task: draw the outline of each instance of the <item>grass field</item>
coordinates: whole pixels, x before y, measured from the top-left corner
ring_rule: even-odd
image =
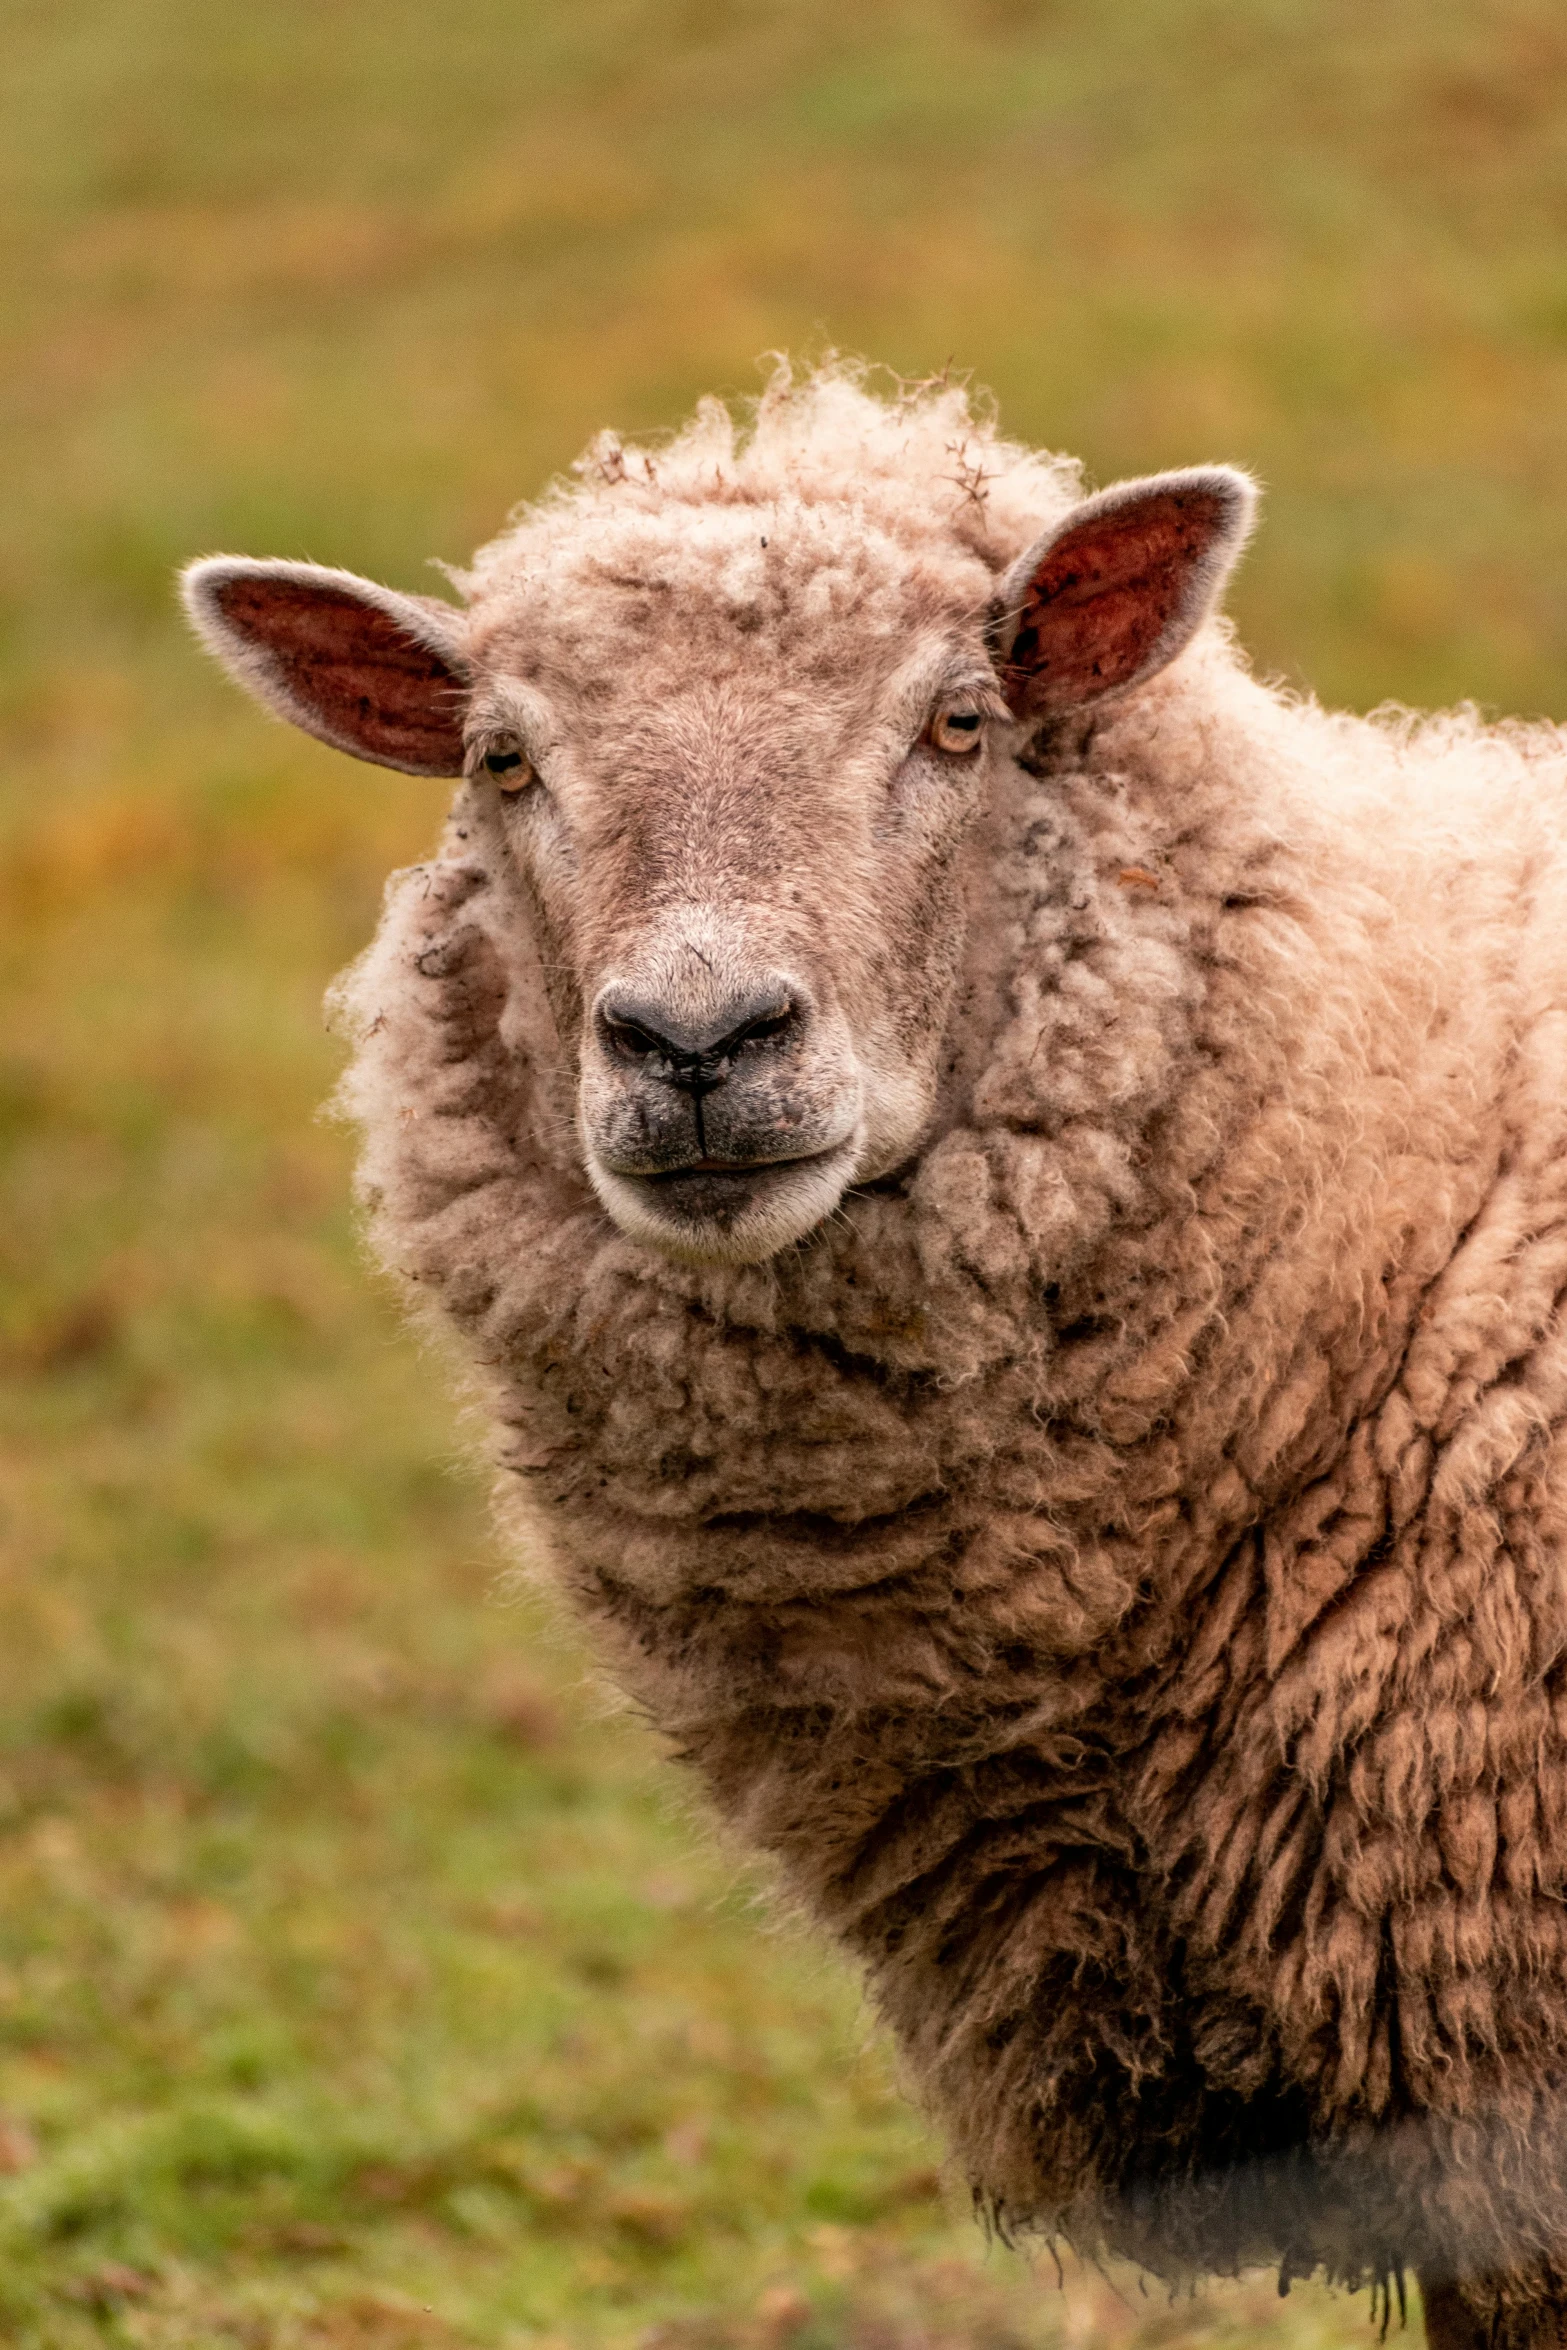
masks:
[[[1120,2350],[1214,2340],[1311,2350],[1367,2339],[1364,2305],[1258,2280],[1180,2304],[985,2249],[837,1964],[776,1921],[562,1629],[509,1587],[442,1383],[355,1259],[345,1137],[314,1119],[337,1065],[316,1009],[325,982],[367,936],[382,875],[429,840],[440,790],[349,765],[244,710],[179,636],[167,582],[180,558],[222,546],[340,561],[416,587],[426,556],[460,557],[601,425],[669,425],[703,388],[751,389],[762,350],[836,342],[919,372],[953,357],[994,386],[1015,429],[1084,454],[1097,475],[1233,456],[1270,484],[1267,526],[1234,602],[1262,662],[1352,701],[1459,696],[1567,716],[1567,33],[1557,0],[629,0],[271,0],[215,9],[187,0],[11,0],[0,99],[3,247],[0,724],[3,728],[0,1319],[0,2340],[20,2345],[625,2346],[689,2350]]]

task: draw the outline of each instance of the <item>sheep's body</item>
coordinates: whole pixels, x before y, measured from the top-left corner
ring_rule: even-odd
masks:
[[[515,1471],[579,1606],[610,1636],[618,1673],[701,1769],[716,1801],[858,1953],[977,2183],[1010,2215],[1084,2220],[1099,2186],[1117,2189],[1422,2112],[1488,2119],[1567,2063],[1566,1351],[1555,1310],[1567,1277],[1567,950],[1563,748],[1557,736],[1369,725],[1279,704],[1213,651],[1099,729],[1081,767],[997,810],[993,956],[964,1004],[964,1097],[906,1185],[860,1200],[795,1258],[752,1270],[683,1272],[610,1229],[574,1163],[567,1103],[554,1102],[520,909],[464,838],[401,882],[353,995],[365,1021],[354,1087],[387,1254],[440,1295],[475,1342]],[[1422,2253],[1373,2200],[1310,2220],[1224,2193],[1188,2209],[1177,2258],[1326,2257],[1347,2272]]]
[[[962,857],[969,929],[935,1114],[915,1159],[856,1193],[804,1244],[760,1265],[682,1267],[619,1232],[585,1177],[550,950],[492,804],[465,790],[441,855],[395,883],[379,938],[344,990],[359,1049],[348,1082],[380,1249],[455,1321],[482,1373],[507,1489],[625,1685],[700,1772],[717,1806],[856,1955],[970,2178],[1003,2218],[1131,2252],[1172,2275],[1264,2258],[1341,2275],[1506,2271],[1505,2306],[1552,2298],[1567,2209],[1556,2105],[1567,2078],[1567,1161],[1567,748],[1556,730],[1328,717],[1252,683],[1215,627],[1154,682],[1009,761]],[[864,603],[884,576],[995,576],[1071,487],[1061,467],[1000,465],[991,503],[935,487],[930,437],[863,492],[841,387],[752,460],[795,486]],[[696,601],[730,560],[729,508],[783,490],[691,464],[639,483],[611,451],[595,484],[526,523],[470,576],[480,637],[498,581],[545,610],[570,555],[578,658],[613,664],[582,614],[666,561]],[[833,675],[835,605],[782,604],[811,676]],[[721,668],[729,638],[693,623],[685,642]]]

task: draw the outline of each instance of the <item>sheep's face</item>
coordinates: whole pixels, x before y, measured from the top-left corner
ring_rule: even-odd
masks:
[[[1003,574],[951,538],[916,545],[876,530],[855,506],[644,501],[559,530],[502,572],[483,574],[467,614],[309,566],[213,560],[191,573],[187,599],[202,631],[242,680],[313,733],[380,764],[468,778],[470,833],[518,885],[509,895],[535,934],[563,1051],[575,1061],[582,1163],[605,1210],[635,1239],[688,1261],[752,1263],[808,1236],[852,1187],[886,1176],[915,1154],[930,1122],[967,921],[963,846],[1003,764],[1042,716],[1133,685],[1177,652],[1205,613],[1250,509],[1241,477],[1216,473],[1164,477],[1086,502]]]
[[[567,644],[534,601],[478,615],[472,646],[478,684],[467,715],[471,765],[533,907],[562,1032],[577,1059],[579,1135],[586,1172],[606,1209],[633,1237],[684,1258],[752,1262],[805,1237],[853,1186],[886,1174],[915,1151],[929,1119],[964,927],[959,850],[1014,727],[981,632],[990,583],[974,566],[964,603],[944,614],[910,595],[888,549],[879,568],[860,545],[853,573],[818,556],[813,578],[792,580],[788,548],[751,516],[736,517],[720,595],[692,592],[664,610],[650,592],[661,550],[624,552],[614,588],[597,583],[594,628]],[[827,658],[813,657],[792,597],[803,588],[829,611],[836,592],[846,607]]]

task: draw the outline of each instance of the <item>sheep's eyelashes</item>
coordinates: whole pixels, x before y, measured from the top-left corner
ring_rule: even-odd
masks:
[[[982,713],[967,708],[942,705],[935,710],[926,728],[926,739],[931,746],[950,755],[965,756],[979,748],[982,729]]]
[[[485,754],[482,763],[487,773],[494,777],[501,792],[510,795],[520,793],[535,780],[535,771],[523,752],[514,746],[498,746]]]

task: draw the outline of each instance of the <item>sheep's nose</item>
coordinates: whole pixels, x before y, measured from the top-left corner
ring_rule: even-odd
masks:
[[[594,1009],[600,1039],[612,1057],[684,1087],[708,1089],[721,1081],[740,1052],[774,1052],[795,1041],[805,1024],[809,1007],[803,988],[772,974],[705,1013],[690,1013],[625,987],[607,987]]]

